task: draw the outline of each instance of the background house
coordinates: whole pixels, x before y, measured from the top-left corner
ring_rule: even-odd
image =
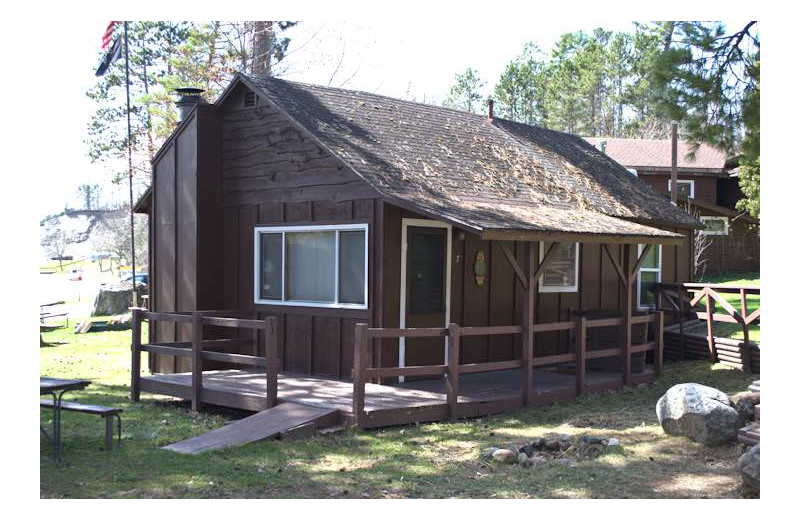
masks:
[[[701,255],[698,275],[713,274],[735,271],[758,271],[760,263],[760,249],[759,220],[736,209],[736,202],[744,196],[739,187],[736,170],[729,168],[724,153],[704,144],[698,148],[693,159],[689,158],[690,147],[687,142],[678,141],[678,201],[705,224],[705,228],[696,240]],[[670,192],[671,140],[626,139],[599,137],[586,137],[587,141],[625,167],[633,174],[665,194]]]

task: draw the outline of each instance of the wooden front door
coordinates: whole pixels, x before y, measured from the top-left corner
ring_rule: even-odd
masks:
[[[404,261],[405,266],[404,305],[402,309],[405,328],[445,327],[449,316],[449,267],[448,262],[450,229],[432,221],[423,225],[414,225],[413,221],[407,223],[405,236]],[[438,338],[404,338],[404,366],[444,364],[447,346],[444,337]]]

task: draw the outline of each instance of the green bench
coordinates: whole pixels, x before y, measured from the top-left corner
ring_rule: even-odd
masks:
[[[118,446],[121,442],[121,419],[120,414],[124,411],[120,408],[115,408],[97,405],[93,405],[74,402],[69,402],[61,401],[61,411],[71,411],[100,416],[106,419],[106,435],[105,444],[107,449],[111,450],[113,447],[113,423],[115,416],[117,420],[117,428]],[[52,400],[44,399],[40,399],[40,406],[51,410],[54,406]]]

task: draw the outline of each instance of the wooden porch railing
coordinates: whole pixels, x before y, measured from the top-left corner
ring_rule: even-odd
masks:
[[[353,416],[359,428],[365,425],[365,411],[366,383],[373,379],[402,376],[445,376],[447,403],[451,418],[458,418],[459,375],[511,369],[524,368],[526,363],[523,358],[503,361],[463,364],[459,362],[462,337],[485,336],[523,333],[523,325],[508,326],[464,327],[451,323],[445,328],[369,328],[367,324],[359,323],[355,329],[355,344],[353,378]],[[530,364],[532,368],[565,363],[576,363],[576,393],[581,395],[586,389],[586,360],[607,357],[629,358],[626,367],[630,367],[630,355],[637,353],[654,350],[654,367],[657,377],[663,373],[663,336],[664,316],[662,311],[657,313],[629,318],[631,324],[651,322],[655,324],[654,341],[608,349],[587,351],[587,330],[591,328],[621,326],[625,324],[624,318],[610,318],[590,320],[585,317],[577,317],[571,321],[536,324],[532,327],[533,334],[560,331],[575,331],[575,349],[570,353],[535,357],[531,357]],[[440,365],[372,368],[369,347],[373,338],[397,338],[401,337],[445,337],[449,338],[447,363]],[[531,379],[523,375],[521,395],[522,403],[532,403],[532,386],[525,383]],[[625,382],[631,378],[627,373]]]
[[[259,320],[224,317],[242,313],[235,311],[156,312],[149,312],[134,308],[132,330],[131,400],[138,401],[140,397],[141,353],[146,352],[191,358],[191,391],[192,409],[196,411],[201,404],[203,389],[203,361],[208,360],[254,367],[264,367],[266,372],[266,409],[277,405],[277,373],[279,361],[277,354],[277,325],[274,317]],[[226,352],[231,349],[249,345],[256,345],[257,340],[228,339],[219,339],[205,340],[203,334],[203,326],[213,326],[240,329],[263,330],[265,339],[265,357]],[[147,319],[151,324],[155,321],[190,324],[192,328],[192,342],[141,343],[141,322]]]
[[[760,307],[749,313],[747,302],[747,295],[760,295],[760,286],[728,285],[696,283],[660,283],[656,285],[657,308],[661,309],[664,302],[678,319],[682,345],[685,344],[684,320],[688,317],[695,317],[706,322],[707,339],[709,355],[715,361],[718,356],[713,333],[713,322],[721,322],[738,324],[742,325],[744,347],[742,351],[741,362],[745,371],[751,371],[751,345],[749,331],[749,326],[760,321]],[[738,294],[739,305],[737,310],[721,294]],[[724,313],[717,312],[717,305],[723,309]]]

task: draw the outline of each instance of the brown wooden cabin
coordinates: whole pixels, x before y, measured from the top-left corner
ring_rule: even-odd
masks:
[[[703,253],[705,260],[704,266],[706,274],[716,274],[737,271],[758,271],[760,266],[760,243],[759,220],[742,211],[736,210],[736,203],[744,197],[738,183],[738,168],[732,168],[724,153],[706,144],[699,145],[692,158],[690,143],[683,141],[678,142],[678,196],[687,211],[699,217],[705,228],[701,233],[707,237],[708,244]],[[598,137],[585,139],[635,175],[665,194],[670,194],[671,140],[629,139]]]
[[[138,206],[150,215],[151,310],[158,312],[231,309],[277,318],[280,371],[350,380],[354,362],[354,329],[359,322],[374,328],[442,327],[452,322],[464,327],[520,325],[528,315],[536,323],[564,322],[577,315],[614,317],[653,308],[652,282],[691,282],[691,246],[685,236],[700,223],[646,183],[577,136],[454,110],[360,92],[238,75],[214,104],[200,103],[192,108],[153,160],[153,186]],[[407,337],[375,340],[374,367],[444,364],[446,339]],[[465,336],[459,348],[461,363],[492,362],[524,358],[525,333]],[[570,351],[571,333],[559,330],[537,334],[534,356],[558,355]],[[151,328],[151,342],[191,341],[189,325],[157,322]],[[190,359],[150,353],[150,369],[158,373],[188,372]]]

